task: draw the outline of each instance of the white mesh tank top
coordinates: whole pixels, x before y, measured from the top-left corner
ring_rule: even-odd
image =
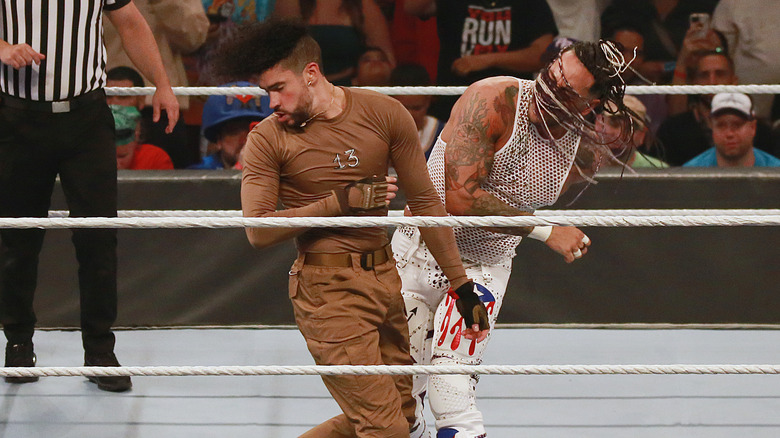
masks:
[[[554,143],[542,137],[528,119],[528,110],[532,94],[533,81],[519,79],[519,90],[515,121],[511,138],[495,155],[492,168],[481,188],[507,204],[522,210],[532,212],[538,207],[552,205],[557,199],[574,160],[581,137],[573,132],[568,132]],[[515,255],[515,249],[522,237],[491,232],[476,227],[454,228],[460,254],[464,259],[487,264],[496,264]],[[444,159],[446,144],[439,136],[428,162],[428,169],[433,183],[440,197],[445,201],[445,186]]]

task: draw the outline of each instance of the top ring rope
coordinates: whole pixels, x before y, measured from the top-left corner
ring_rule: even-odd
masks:
[[[631,85],[626,87],[626,94],[636,95],[659,94],[686,95],[691,94],[741,93],[752,94],[780,94],[780,85],[770,84],[753,84],[751,85],[663,85],[645,86]],[[372,90],[383,94],[402,95],[461,95],[467,87],[428,86],[430,87],[355,87],[363,89]],[[265,91],[258,87],[173,87],[174,94],[185,96],[225,95],[266,95]],[[129,96],[152,95],[157,90],[153,87],[105,87],[107,95]]]
[[[569,226],[626,227],[649,226],[737,226],[754,225],[775,226],[780,225],[780,210],[765,210],[758,214],[736,215],[659,215],[634,216],[630,215],[578,216],[464,216],[430,217],[426,216],[396,217],[379,216],[375,217],[270,217],[262,218],[216,217],[113,218],[95,217],[63,218],[0,218],[0,228],[220,228],[242,228],[246,227],[267,228],[309,227],[348,228],[398,226],[438,227],[442,226],[453,227],[522,227],[546,225]]]
[[[780,210],[770,209],[645,209],[626,210],[611,209],[603,210],[538,210],[533,214],[538,217],[573,216],[612,216],[616,215],[633,216],[750,216],[765,215],[770,216],[780,214]],[[117,216],[121,218],[146,217],[243,217],[242,210],[120,210]],[[64,218],[69,217],[69,210],[53,210],[48,213],[48,218]],[[388,217],[404,217],[404,210],[389,210]]]

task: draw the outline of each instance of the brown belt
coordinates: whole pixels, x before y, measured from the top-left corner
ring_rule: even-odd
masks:
[[[306,253],[304,256],[304,265],[336,267],[353,267],[353,256],[356,253]],[[364,270],[371,270],[376,266],[387,262],[390,258],[388,246],[372,252],[363,253],[359,253],[360,265]]]

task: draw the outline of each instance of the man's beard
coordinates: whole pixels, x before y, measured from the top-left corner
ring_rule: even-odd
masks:
[[[307,93],[306,95],[301,97],[301,99],[295,109],[290,113],[288,115],[290,119],[287,123],[291,126],[300,127],[306,123],[311,117],[313,113],[312,109],[313,101],[311,94]]]

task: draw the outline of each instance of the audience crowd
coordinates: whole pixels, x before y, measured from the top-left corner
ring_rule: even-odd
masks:
[[[136,0],[153,30],[173,85],[218,86],[231,79],[217,77],[208,66],[226,40],[241,30],[241,24],[277,18],[299,19],[306,23],[322,48],[324,70],[330,82],[347,86],[391,86],[466,85],[487,76],[502,75],[529,78],[562,48],[578,40],[608,39],[617,43],[624,57],[633,61],[623,77],[627,85],[719,85],[780,83],[780,54],[775,44],[780,32],[771,19],[780,15],[780,3],[751,0],[496,0],[489,2],[476,0]],[[153,125],[146,99],[137,97],[113,98],[112,104],[135,107],[139,115],[139,130],[131,148],[124,144],[117,152],[155,145],[176,168],[240,168],[240,150],[250,123],[268,116],[273,110],[243,96],[223,96],[219,100],[197,96],[180,99],[183,117],[171,134],[163,134],[164,121]],[[625,150],[621,164],[632,167],[694,166],[703,153],[715,154],[722,132],[713,117],[713,95],[679,95],[645,94],[629,97],[632,109],[639,115],[630,144],[610,144],[614,151]],[[760,156],[780,157],[780,100],[771,95],[750,95],[739,100],[750,105],[747,125],[753,133],[750,142]],[[427,151],[449,115],[454,98],[443,96],[396,96],[416,119],[423,148]],[[116,34],[108,25],[105,36],[108,49],[108,86],[142,86],[149,82],[133,69],[117,40]],[[230,134],[216,134],[212,125],[215,113],[225,120],[238,119],[229,126]],[[606,142],[610,143],[610,118],[607,111],[597,120]]]

